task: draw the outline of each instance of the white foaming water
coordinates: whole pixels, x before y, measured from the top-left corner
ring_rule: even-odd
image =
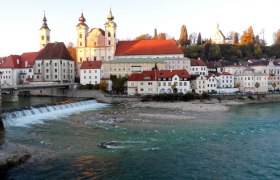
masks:
[[[109,106],[107,105],[109,104],[99,103],[94,100],[89,100],[87,101],[83,101],[66,104],[51,106],[42,107],[38,108],[33,108],[19,111],[9,112],[3,114],[4,124],[5,126],[22,127],[28,127],[29,125],[36,124],[40,124],[44,123],[45,120],[57,120],[75,113],[79,113],[85,111],[95,110]]]

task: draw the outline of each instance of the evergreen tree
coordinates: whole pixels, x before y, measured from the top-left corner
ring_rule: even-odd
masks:
[[[234,45],[238,45],[239,43],[239,34],[236,32],[234,35]]]
[[[197,38],[197,45],[202,45],[202,39],[200,31]]]
[[[154,31],[154,35],[153,39],[157,40],[158,38],[157,30],[156,27]]]

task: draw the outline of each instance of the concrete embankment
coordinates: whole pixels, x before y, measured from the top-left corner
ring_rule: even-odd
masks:
[[[95,90],[77,90],[57,89],[48,89],[46,90],[35,90],[30,92],[30,95],[37,96],[44,96],[63,97],[82,98],[93,98],[97,100],[98,102],[111,103],[112,103],[131,102],[140,100],[136,97],[118,96],[111,96],[106,94],[101,91]]]

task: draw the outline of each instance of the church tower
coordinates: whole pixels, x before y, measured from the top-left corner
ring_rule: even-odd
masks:
[[[85,24],[86,20],[83,14],[84,13],[82,13],[79,19],[79,21],[80,23],[76,26],[77,30],[77,45],[78,49],[80,47],[86,47],[87,43],[86,41],[88,34],[88,32],[89,28],[87,24]]]
[[[108,15],[107,18],[108,21],[105,24],[105,32],[106,46],[110,46],[111,48],[111,52],[112,50],[113,54],[115,53],[117,41],[116,40],[116,32],[117,24],[112,20],[114,20],[114,16],[112,14],[111,7]]]
[[[44,12],[43,22],[42,27],[40,29],[40,49],[43,49],[49,42],[50,44],[50,30],[47,24],[47,20]]]

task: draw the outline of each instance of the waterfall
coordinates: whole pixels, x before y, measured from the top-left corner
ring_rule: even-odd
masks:
[[[32,107],[28,109],[16,110],[17,111],[7,112],[3,113],[3,119],[5,126],[27,126],[31,124],[36,124],[43,123],[45,119],[46,120],[57,120],[62,118],[71,114],[78,113],[85,111],[95,110],[98,109],[103,108],[108,106],[108,104],[100,103],[94,100],[89,100],[85,101],[80,101],[71,103],[55,105],[48,105],[41,107]]]

